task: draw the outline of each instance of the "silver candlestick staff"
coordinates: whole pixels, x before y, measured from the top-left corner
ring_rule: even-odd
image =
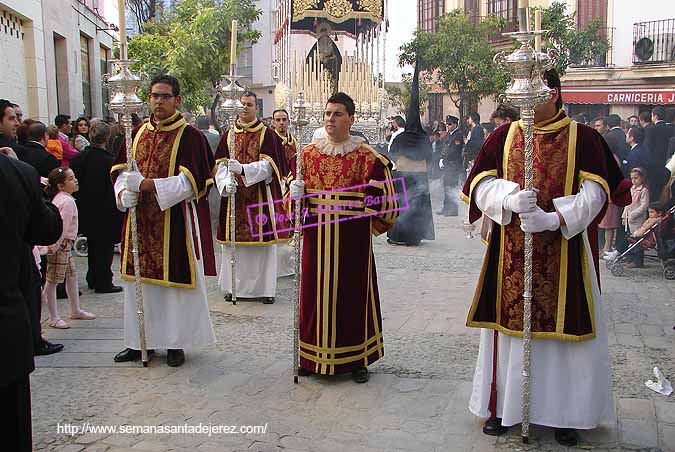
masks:
[[[219,90],[224,100],[218,108],[224,120],[228,122],[228,138],[230,138],[229,149],[229,159],[236,159],[236,133],[235,131],[237,116],[244,109],[239,97],[246,91],[236,83],[241,77],[234,74],[235,70],[232,64],[232,69],[228,78],[230,82],[224,87],[219,87]],[[236,251],[236,218],[235,214],[236,206],[236,193],[230,193],[230,214],[229,218],[230,228],[230,243],[231,285],[231,295],[233,305],[236,305],[236,259],[235,255]],[[236,179],[234,175],[230,173],[233,182],[236,186]]]
[[[294,284],[294,322],[293,355],[294,383],[298,383],[299,361],[299,315],[301,272],[301,246],[300,233],[302,221],[301,214],[301,209],[302,203],[301,199],[295,199],[293,246],[294,244],[294,265],[295,269]],[[306,115],[307,106],[304,99],[304,92],[302,89],[298,92],[296,101],[293,106],[295,117],[294,123],[297,137],[296,148],[296,180],[303,181],[302,170],[302,145],[301,141],[302,133],[302,129],[309,124]]]
[[[131,115],[142,111],[145,103],[137,96],[137,91],[144,82],[144,77],[133,74],[130,69],[135,61],[126,59],[126,47],[121,48],[121,59],[113,61],[114,75],[106,74],[103,78],[105,83],[111,90],[111,99],[108,107],[110,111],[121,115],[121,124],[124,129],[127,162],[129,171],[138,171],[138,167],[132,152],[132,122]],[[139,244],[137,223],[136,206],[129,209],[135,289],[142,363],[145,368],[148,364],[144,318],[144,309],[141,282],[141,271],[139,257]]]
[[[502,98],[507,102],[521,109],[521,116],[524,126],[525,152],[525,177],[524,190],[533,190],[533,145],[534,107],[550,100],[552,90],[547,87],[543,80],[543,73],[554,66],[558,56],[554,49],[546,53],[537,52],[530,44],[534,37],[544,34],[543,30],[529,31],[527,10],[523,7],[520,12],[521,31],[504,35],[514,37],[522,45],[508,56],[505,52],[498,53],[494,59],[495,63],[510,74],[511,80]],[[522,439],[524,443],[529,443],[530,385],[531,326],[532,284],[533,272],[532,263],[533,241],[532,233],[525,233],[524,246],[523,343],[523,364]]]

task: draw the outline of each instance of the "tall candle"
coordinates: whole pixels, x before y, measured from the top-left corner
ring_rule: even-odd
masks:
[[[298,89],[301,90],[305,91],[304,86],[304,56],[301,62],[299,74]]]
[[[537,30],[541,30],[541,28],[542,14],[541,9],[537,8],[535,11],[535,19],[534,29]],[[542,46],[542,39],[541,35],[537,35],[535,38],[535,50],[540,53]]]
[[[529,0],[518,0],[518,8],[528,8],[529,6]]]
[[[291,72],[290,82],[291,86],[290,85],[291,98],[295,98],[294,97],[296,93],[296,51],[294,50],[292,55]]]
[[[230,61],[230,75],[234,75],[234,71],[236,63],[236,59],[237,37],[237,27],[238,23],[237,20],[232,20],[231,31],[231,38]]]
[[[119,19],[120,51],[120,60],[127,60],[127,39],[126,34],[125,11],[125,0],[118,0],[118,15]]]

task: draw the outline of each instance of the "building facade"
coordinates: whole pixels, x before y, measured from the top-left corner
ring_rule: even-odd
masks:
[[[588,119],[615,113],[624,118],[642,111],[648,111],[656,105],[675,105],[675,2],[665,2],[658,0],[643,0],[637,9],[634,3],[620,0],[565,0],[568,13],[574,13],[579,29],[585,29],[591,21],[599,21],[601,30],[611,46],[606,55],[599,55],[581,65],[569,67],[563,79],[563,98],[567,112],[571,114],[584,113]],[[506,21],[508,31],[517,29],[517,0],[445,0],[445,12],[460,8],[477,21],[488,15],[498,15]],[[439,90],[429,98],[429,120],[439,119],[448,114],[457,114],[457,110],[449,95]],[[483,99],[476,108],[484,119],[488,118],[496,106],[492,99]],[[418,0],[418,23],[421,28],[427,19],[419,15],[428,0]],[[553,0],[530,0],[530,7],[549,7]],[[495,41],[495,46],[500,47],[505,42]]]
[[[3,72],[4,76],[0,80],[0,98],[7,98],[21,106],[25,117],[51,123],[57,114],[67,114],[74,118],[81,115],[88,117],[107,117],[107,91],[102,82],[102,77],[109,69],[109,62],[112,58],[113,41],[118,39],[117,26],[117,2],[113,0],[0,0],[0,56],[8,65]]]

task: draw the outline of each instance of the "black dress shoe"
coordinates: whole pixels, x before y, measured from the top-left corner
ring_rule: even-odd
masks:
[[[104,288],[97,288],[94,293],[103,293],[101,294],[110,293],[118,293],[123,291],[123,289],[121,286],[111,285],[110,287]]]
[[[47,341],[43,341],[40,345],[34,348],[34,356],[42,356],[49,355],[60,352],[64,348],[63,344],[57,344],[51,343]]]
[[[167,349],[167,365],[171,367],[178,367],[185,363],[185,357],[183,349]]]
[[[487,435],[494,436],[498,436],[502,435],[508,431],[508,427],[504,427],[501,422],[501,418],[489,418],[485,423],[483,429],[483,433]]]
[[[231,302],[232,300],[232,294],[230,293],[227,294],[226,293],[224,297],[225,301]]]
[[[368,371],[366,367],[362,367],[360,368],[354,369],[352,372],[352,378],[354,382],[359,383],[366,383],[369,379],[369,375]]]
[[[264,304],[272,304],[275,302],[275,298],[273,297],[263,297],[262,302]]]
[[[120,363],[123,362],[127,362],[139,360],[141,359],[141,351],[133,349],[127,348],[126,349],[117,354],[114,358],[114,362]],[[155,353],[153,349],[148,349],[148,358]]]
[[[560,428],[556,428],[555,431],[555,438],[558,443],[565,446],[572,447],[577,445],[579,438],[578,432],[574,429]]]

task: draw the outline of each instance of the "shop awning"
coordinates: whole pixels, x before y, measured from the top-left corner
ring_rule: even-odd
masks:
[[[594,88],[563,88],[562,91],[563,102],[574,104],[598,104],[633,105],[645,104],[670,105],[675,105],[675,88],[671,89],[651,88],[640,89],[630,88],[614,88],[610,89]]]

